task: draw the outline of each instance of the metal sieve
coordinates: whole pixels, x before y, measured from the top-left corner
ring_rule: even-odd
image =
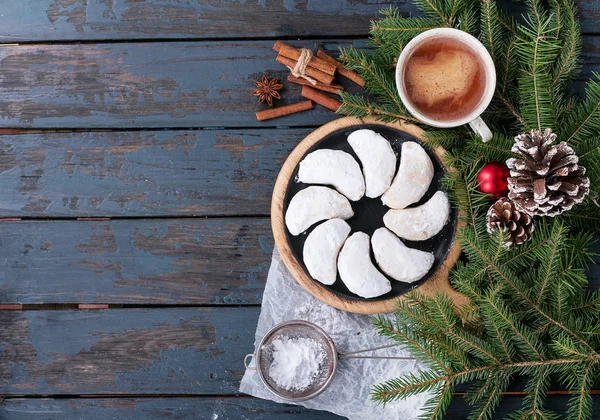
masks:
[[[400,344],[394,344],[373,348],[344,353],[337,352],[335,344],[331,338],[318,326],[310,322],[302,320],[290,320],[277,325],[267,332],[257,347],[256,353],[245,355],[244,362],[247,369],[256,369],[262,382],[273,394],[287,401],[304,401],[315,397],[324,391],[332,381],[338,366],[338,361],[342,359],[356,358],[375,359],[392,359],[415,360],[411,357],[358,356],[356,354],[397,346]],[[273,340],[282,336],[293,338],[310,338],[321,344],[325,352],[324,361],[317,378],[305,390],[289,390],[281,387],[269,376],[269,368],[273,360],[272,344]],[[249,366],[249,360],[253,356],[256,367]]]

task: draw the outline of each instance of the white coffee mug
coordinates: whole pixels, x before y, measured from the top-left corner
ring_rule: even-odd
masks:
[[[493,61],[488,51],[476,38],[461,30],[450,28],[439,28],[426,31],[413,38],[404,48],[399,56],[396,68],[396,85],[401,99],[407,110],[416,118],[423,123],[434,127],[449,128],[467,124],[486,142],[492,138],[492,133],[480,116],[488,106],[493,97],[496,85],[496,73]],[[486,84],[484,92],[477,107],[468,115],[462,118],[450,121],[439,121],[429,118],[421,113],[410,103],[404,84],[404,74],[407,61],[414,49],[424,41],[432,38],[455,39],[469,46],[476,53],[483,63],[486,75]]]

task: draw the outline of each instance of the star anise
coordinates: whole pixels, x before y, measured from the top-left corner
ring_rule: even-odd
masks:
[[[259,97],[259,104],[266,100],[269,106],[272,106],[273,98],[280,99],[280,95],[277,91],[283,88],[283,85],[278,83],[277,77],[269,81],[263,74],[262,81],[256,81],[254,82],[257,88],[253,93],[253,95]]]

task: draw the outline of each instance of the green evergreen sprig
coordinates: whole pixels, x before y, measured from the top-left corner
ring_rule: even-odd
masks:
[[[457,191],[455,199],[472,202],[472,213],[466,217],[470,224],[461,230],[459,238],[469,263],[460,263],[453,272],[453,286],[470,299],[470,308],[461,309],[475,314],[476,322],[466,323],[447,295],[427,297],[414,290],[400,303],[394,321],[384,316],[376,318],[375,324],[380,334],[388,336],[406,345],[429,369],[378,385],[373,390],[374,399],[385,403],[410,396],[417,392],[429,391],[434,395],[423,411],[422,418],[441,419],[450,397],[444,393],[459,384],[467,385],[467,400],[474,406],[470,419],[490,418],[511,381],[517,375],[526,378],[529,395],[523,402],[523,409],[514,414],[515,418],[541,418],[550,414],[543,404],[550,377],[576,394],[570,404],[585,416],[572,418],[590,418],[591,409],[586,398],[581,399],[580,390],[587,392],[600,373],[597,306],[598,294],[585,294],[586,281],[582,264],[589,256],[589,236],[569,236],[567,227],[557,220],[539,222],[532,241],[517,249],[506,249],[501,237],[485,235],[481,227],[481,213],[485,204]],[[467,185],[464,191],[471,191]]]
[[[422,411],[421,419],[441,419],[451,400],[456,386],[467,387],[466,399],[473,407],[469,419],[490,419],[512,381],[517,376],[525,378],[527,394],[520,409],[510,414],[508,419],[559,419],[546,405],[546,394],[552,383],[563,386],[572,393],[566,419],[590,419],[592,410],[590,390],[600,379],[600,291],[589,291],[585,268],[594,255],[590,251],[594,230],[600,229],[600,73],[587,83],[585,100],[579,101],[572,91],[572,80],[580,71],[581,36],[576,9],[571,0],[526,0],[526,13],[518,23],[490,0],[414,0],[424,16],[405,18],[394,8],[383,10],[383,18],[370,24],[373,50],[343,49],[340,57],[365,78],[366,96],[342,93],[343,105],[338,112],[359,117],[374,116],[384,121],[402,120],[418,124],[398,98],[394,77],[395,61],[405,45],[415,36],[434,27],[453,27],[467,31],[480,39],[494,59],[498,78],[494,99],[484,117],[496,135],[486,144],[462,127],[446,130],[424,127],[428,144],[446,148],[445,164],[454,168],[444,180],[454,203],[460,210],[461,225],[457,237],[466,258],[451,271],[451,285],[469,298],[469,304],[457,308],[447,295],[427,297],[414,290],[400,302],[394,318],[381,316],[373,320],[379,333],[402,344],[423,363],[425,369],[375,386],[372,393],[374,400],[385,403],[427,391],[432,395]],[[591,181],[591,192],[584,202],[555,218],[537,219],[531,241],[513,249],[505,247],[502,232],[491,235],[486,232],[486,213],[491,201],[477,190],[476,174],[487,161],[504,161],[513,156],[511,149],[514,135],[536,128],[551,128],[575,149]]]

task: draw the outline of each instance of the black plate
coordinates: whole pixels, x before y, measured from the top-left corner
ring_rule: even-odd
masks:
[[[364,126],[341,129],[330,134],[310,148],[306,154],[319,149],[328,149],[341,150],[352,155],[360,165],[360,161],[347,141],[347,135],[359,129],[370,129],[379,133],[389,141],[397,157],[397,166],[399,165],[402,143],[406,141],[414,141],[423,146],[433,162],[434,170],[434,177],[427,192],[421,200],[409,207],[419,206],[429,200],[437,190],[446,191],[441,182],[445,173],[445,169],[438,158],[431,149],[417,138],[402,131],[379,125],[371,124],[365,124]],[[434,274],[446,258],[448,253],[452,246],[457,223],[458,215],[456,208],[452,205],[449,220],[442,230],[435,236],[425,241],[402,241],[409,247],[434,253],[435,258],[434,263],[428,274],[418,281],[413,283],[406,283],[397,281],[388,276],[393,289],[387,294],[374,298],[366,299],[358,296],[349,291],[338,275],[336,282],[330,286],[322,285],[338,295],[350,300],[367,300],[372,301],[385,300],[396,297],[423,283]],[[360,231],[371,236],[376,229],[384,226],[383,217],[389,208],[382,204],[380,197],[373,199],[364,197],[358,201],[350,201],[355,215],[346,221],[351,226],[351,234]],[[303,261],[303,248],[305,240],[312,230],[322,222],[319,222],[300,235],[293,237],[286,228],[287,239],[294,255],[307,275],[311,277]],[[287,189],[284,204],[284,215],[292,197],[301,190],[311,185],[297,182],[298,167],[296,167]],[[371,260],[375,261],[371,250]]]

